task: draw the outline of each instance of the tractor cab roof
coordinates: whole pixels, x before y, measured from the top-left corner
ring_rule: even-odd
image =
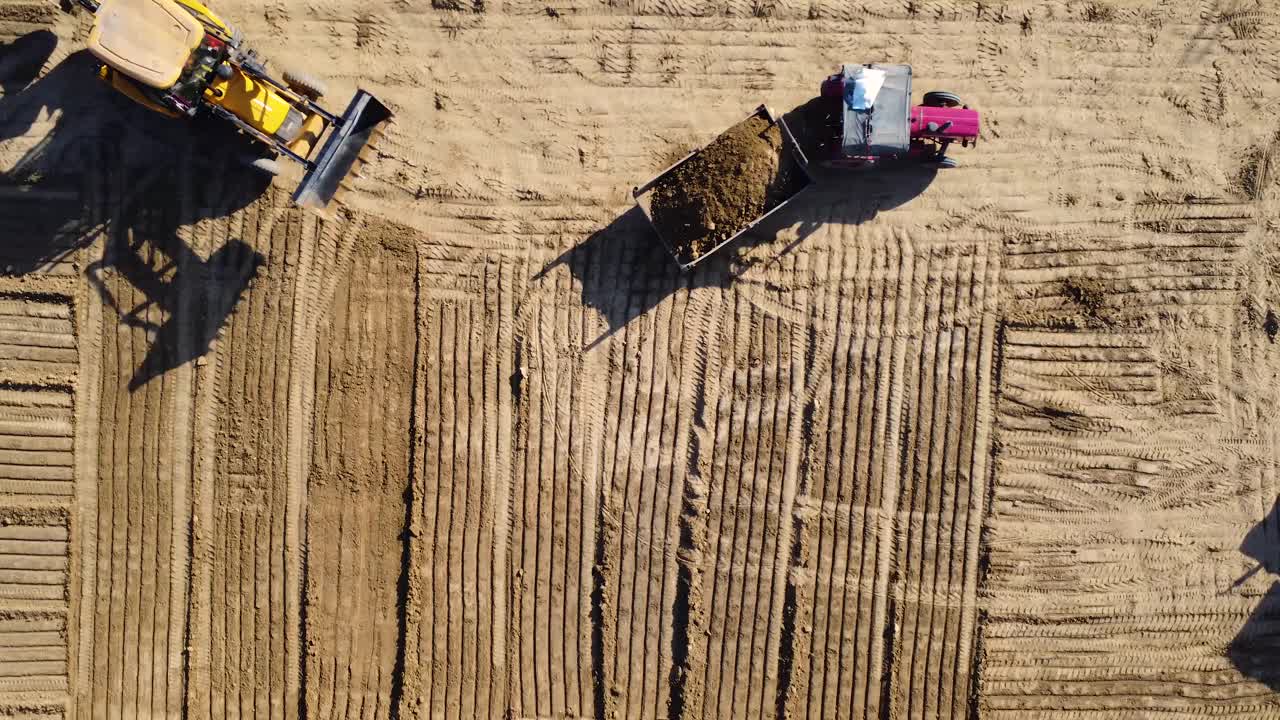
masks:
[[[843,128],[842,151],[847,156],[885,156],[907,153],[910,146],[910,134],[911,66],[903,64],[844,64],[841,70],[843,85]]]
[[[95,17],[95,23],[88,40],[89,50],[106,64],[145,85],[159,89],[168,89],[177,82],[192,52],[199,46],[205,35],[205,30],[200,21],[172,0],[103,0]]]

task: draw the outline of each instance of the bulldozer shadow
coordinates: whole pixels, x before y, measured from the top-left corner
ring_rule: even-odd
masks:
[[[36,81],[45,65],[53,55],[57,45],[57,36],[49,30],[38,30],[26,34],[8,42],[0,42],[0,96],[8,97],[23,90]]]
[[[75,182],[104,169],[104,163],[95,156],[95,151],[107,146],[114,152],[110,160],[118,166],[147,167],[173,156],[176,149],[194,144],[191,124],[152,113],[119,94],[97,78],[95,61],[85,49],[65,55],[44,73],[42,69],[56,56],[57,39],[49,31],[40,29],[0,48],[0,145],[26,146],[20,157],[0,173],[0,178],[7,184],[44,185]]]
[[[1273,691],[1280,692],[1280,581],[1274,581],[1263,596],[1239,632],[1228,645],[1226,654],[1231,663],[1244,675],[1264,684]],[[1247,533],[1240,547],[1241,552],[1256,562],[1256,566],[1234,584],[1238,587],[1255,574],[1262,572],[1280,576],[1280,498],[1277,499],[1270,512]]]
[[[88,263],[84,273],[106,306],[117,314],[122,325],[145,334],[149,348],[127,384],[131,392],[172,369],[208,353],[217,334],[248,289],[264,258],[240,239],[228,238],[204,257],[185,241],[180,229],[206,219],[228,216],[255,202],[267,192],[271,179],[238,161],[232,150],[245,141],[220,123],[174,120],[154,113],[117,94],[95,77],[92,60],[85,51],[74,52],[40,75],[56,42],[48,31],[39,31],[0,49],[0,149],[8,142],[31,143],[0,176],[0,209],[6,225],[20,229],[0,249],[0,274],[15,275],[48,272],[67,267],[85,246],[103,241],[102,258]],[[53,125],[34,138],[51,118]]]
[[[153,211],[166,206],[159,192],[147,193],[148,203],[124,208],[119,224],[107,230],[103,258],[89,265],[85,274],[106,307],[114,311],[122,325],[143,332],[148,340],[147,352],[127,384],[132,392],[163,374],[209,353],[216,338],[265,262],[261,254],[241,240],[232,238],[224,242],[204,259],[181,238],[167,213]]]
[[[1280,694],[1280,580],[1273,583],[1227,648],[1227,657],[1240,673],[1265,685],[1273,691]]]
[[[214,341],[265,263],[265,257],[241,239],[233,237],[217,242],[205,258],[185,240],[179,229],[204,220],[228,216],[257,200],[267,189],[263,178],[255,172],[192,162],[189,154],[179,159],[178,166],[158,168],[140,178],[133,176],[130,192],[109,202],[113,214],[104,224],[105,243],[102,259],[89,264],[84,273],[107,307],[116,312],[122,325],[144,331],[149,341],[147,352],[128,383],[129,391],[136,390],[154,378],[211,352]]]

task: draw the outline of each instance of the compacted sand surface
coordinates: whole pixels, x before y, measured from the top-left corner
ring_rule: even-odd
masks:
[[[1266,0],[759,1],[277,0],[216,5],[278,69],[299,66],[328,82],[334,111],[365,86],[397,112],[371,162],[324,219],[289,206],[295,175],[264,185],[207,136],[188,136],[109,92],[81,52],[89,20],[49,2],[0,0],[0,718],[994,718],[1275,718],[1280,712],[1279,320],[1280,270],[1276,113],[1280,97],[1280,8]],[[911,62],[917,91],[950,90],[983,112],[984,136],[953,171],[826,177],[717,260],[681,275],[634,206],[630,191],[758,106],[805,109],[840,62]]]

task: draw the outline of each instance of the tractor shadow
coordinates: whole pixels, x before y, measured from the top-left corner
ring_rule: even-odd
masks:
[[[1242,674],[1266,685],[1275,692],[1280,692],[1280,581],[1274,581],[1239,632],[1227,647],[1227,657]],[[1234,584],[1238,586],[1255,574],[1262,572],[1280,576],[1280,498],[1277,499],[1270,512],[1246,534],[1239,549],[1258,564]]]
[[[188,244],[179,230],[202,220],[228,216],[254,203],[267,192],[271,179],[229,157],[244,141],[221,123],[169,119],[138,106],[99,81],[87,50],[72,53],[41,75],[58,42],[51,32],[37,31],[0,48],[0,150],[21,147],[21,155],[0,173],[0,230],[11,237],[0,249],[0,275],[18,276],[70,267],[83,248],[103,238],[102,259],[88,263],[83,272],[106,306],[116,312],[122,325],[142,331],[148,340],[147,353],[127,383],[131,392],[173,369],[208,353],[215,337],[246,292],[265,259],[241,239],[227,238],[205,258]]]
[[[541,280],[556,267],[564,264],[581,288],[582,303],[602,314],[608,328],[584,347],[588,351],[677,291],[711,287],[724,289],[770,265],[777,264],[819,230],[830,225],[859,225],[873,220],[880,212],[904,205],[924,192],[936,177],[936,169],[914,165],[868,172],[827,171],[817,167],[816,159],[832,148],[831,112],[839,112],[829,99],[813,98],[783,116],[807,159],[814,182],[758,226],[683,273],[656,236],[640,208],[632,207],[543,267],[532,279]]]
[[[678,290],[705,287],[728,288],[737,272],[731,259],[731,248],[726,248],[683,273],[658,239],[639,208],[633,207],[617,217],[602,229],[594,233],[544,266],[532,279],[541,280],[558,266],[565,265],[580,287],[583,304],[596,310],[606,321],[607,329],[597,337],[586,342],[584,350],[590,350],[606,340],[632,320],[647,312]]]

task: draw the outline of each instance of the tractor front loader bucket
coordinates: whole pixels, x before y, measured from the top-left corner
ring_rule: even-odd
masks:
[[[339,120],[335,123],[314,162],[293,195],[293,200],[298,206],[318,209],[323,208],[333,199],[349,174],[356,170],[363,162],[366,149],[379,134],[379,127],[393,115],[389,109],[366,91],[359,90]]]

